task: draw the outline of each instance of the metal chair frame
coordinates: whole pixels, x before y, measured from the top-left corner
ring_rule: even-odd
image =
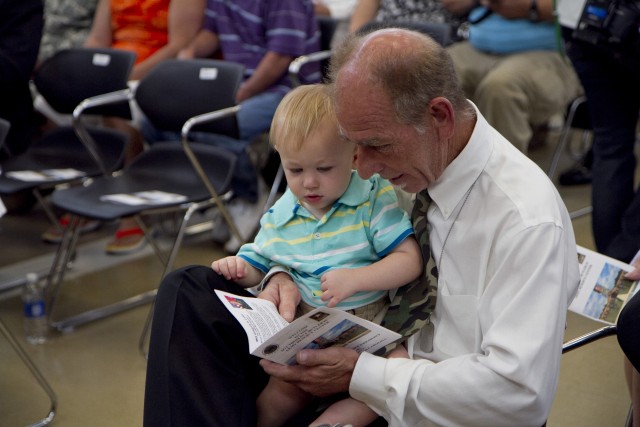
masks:
[[[185,234],[187,222],[195,212],[213,206],[218,207],[233,234],[239,237],[239,231],[224,205],[232,196],[229,186],[231,173],[235,164],[235,156],[225,151],[188,141],[193,128],[235,117],[240,107],[232,106],[215,111],[189,117],[180,129],[180,145],[172,144],[174,148],[186,156],[191,167],[206,190],[208,197],[202,200],[154,207],[147,206],[131,210],[130,215],[134,216],[155,254],[163,265],[162,278],[171,270]],[[55,320],[52,315],[64,279],[64,275],[74,254],[78,238],[81,213],[72,206],[66,206],[64,200],[64,191],[74,191],[74,189],[54,191],[51,202],[70,211],[72,218],[63,235],[62,241],[55,256],[46,285],[47,302],[49,307],[49,323],[55,329],[62,331],[154,301],[157,290],[151,290],[115,303],[84,312],[61,320]],[[172,245],[166,255],[152,236],[142,216],[161,214],[167,212],[183,212]],[[74,123],[78,122],[83,113],[94,108],[122,102],[136,100],[137,93],[144,85],[144,78],[135,89],[126,89],[86,99],[74,111]],[[193,149],[192,144],[199,146],[200,151],[210,151],[226,158],[229,167],[220,173],[226,174],[222,191],[214,186]],[[180,71],[184,67],[229,67],[229,65],[221,65],[221,61],[209,60],[177,61],[169,60],[157,67],[154,72],[171,72],[171,67]],[[144,337],[151,321],[149,317],[142,332]],[[241,67],[235,66],[234,71],[238,76],[242,75]],[[158,148],[150,147],[149,153],[160,150],[161,143]],[[98,179],[89,184],[86,188],[103,181]],[[79,125],[78,132],[83,135],[83,129]],[[135,160],[145,157],[145,153]],[[121,176],[127,173],[126,167]],[[236,82],[239,86],[240,76]]]

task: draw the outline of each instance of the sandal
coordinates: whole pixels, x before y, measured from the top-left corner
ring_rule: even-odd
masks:
[[[41,238],[44,242],[57,244],[61,242],[63,234],[69,224],[71,217],[69,214],[65,214],[60,218],[58,227],[51,227],[44,232],[41,236]],[[100,227],[100,221],[94,220],[90,220],[82,218],[80,221],[79,229],[81,234],[94,231]]]
[[[138,250],[144,247],[146,241],[143,230],[137,227],[127,229],[117,230],[113,239],[107,244],[105,249],[108,254],[118,255],[121,254],[127,254]]]

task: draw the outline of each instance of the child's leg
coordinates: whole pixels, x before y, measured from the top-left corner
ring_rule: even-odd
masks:
[[[335,403],[330,406],[315,420],[309,425],[314,426],[319,426],[325,424],[332,426],[339,423],[343,425],[351,425],[354,427],[364,427],[376,420],[379,416],[365,404],[352,398],[346,398]]]
[[[302,410],[311,401],[311,396],[299,388],[293,385],[271,377],[267,385],[258,398],[257,403],[258,418],[257,427],[273,427],[282,425],[290,418]]]
[[[350,424],[354,427],[366,426],[376,420],[378,415],[365,404],[352,398],[347,398],[333,404],[326,409],[321,416],[311,423],[311,426],[318,426],[324,424],[332,426],[339,423],[345,425]],[[388,358],[409,358],[409,354],[403,345],[399,345],[386,356]]]

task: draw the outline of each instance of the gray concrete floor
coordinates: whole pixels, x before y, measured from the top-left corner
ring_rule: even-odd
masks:
[[[78,327],[71,331],[53,335],[47,343],[37,346],[26,344],[22,331],[21,303],[15,288],[3,289],[5,285],[21,280],[27,271],[47,270],[55,247],[41,243],[39,236],[47,227],[46,219],[39,208],[28,214],[5,216],[0,221],[0,305],[0,316],[42,372],[57,394],[58,410],[53,426],[141,426],[146,361],[138,350],[138,341],[149,307],[144,306]],[[624,426],[629,403],[622,367],[622,355],[614,338],[608,338],[563,356],[559,389],[548,423],[550,427]],[[102,247],[116,226],[108,223],[99,231],[84,237],[73,271],[68,278],[55,315],[63,316],[145,290],[154,289],[159,282],[161,269],[159,261],[148,250],[138,255],[111,258],[102,252]],[[46,415],[49,407],[48,398],[4,338],[0,335],[0,426],[12,427],[28,425]],[[175,265],[206,264],[223,254],[220,248],[201,235],[187,238]],[[589,186],[559,189],[570,211],[590,205]],[[570,339],[597,328],[601,325],[569,312],[566,338]],[[589,215],[573,220],[578,244],[593,248]],[[557,136],[551,134],[547,145],[529,154],[545,169]],[[564,158],[560,170],[567,166],[568,159]]]

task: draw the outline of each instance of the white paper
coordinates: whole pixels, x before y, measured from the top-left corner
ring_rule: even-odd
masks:
[[[178,194],[154,190],[155,191],[143,191],[130,194],[122,193],[106,195],[100,197],[100,201],[105,201],[135,206],[142,205],[158,205],[182,202],[186,200],[186,196]]]
[[[6,173],[6,176],[18,180],[27,182],[48,181],[66,180],[84,176],[87,175],[83,172],[72,168],[68,168],[64,169],[51,169],[39,171],[28,170],[18,171],[11,171]]]
[[[638,289],[637,282],[624,278],[624,274],[633,270],[633,266],[582,247],[577,246],[580,271],[580,282],[578,292],[568,309],[597,321],[612,325],[616,323],[619,314],[622,308]]]
[[[244,328],[248,338],[250,354],[282,364],[295,364],[295,356],[298,351],[307,348],[317,349],[337,346],[349,348],[359,352],[373,352],[400,339],[402,335],[339,309],[320,307],[288,324],[279,314],[275,306],[269,301],[256,298],[240,296],[216,290],[218,297]]]

